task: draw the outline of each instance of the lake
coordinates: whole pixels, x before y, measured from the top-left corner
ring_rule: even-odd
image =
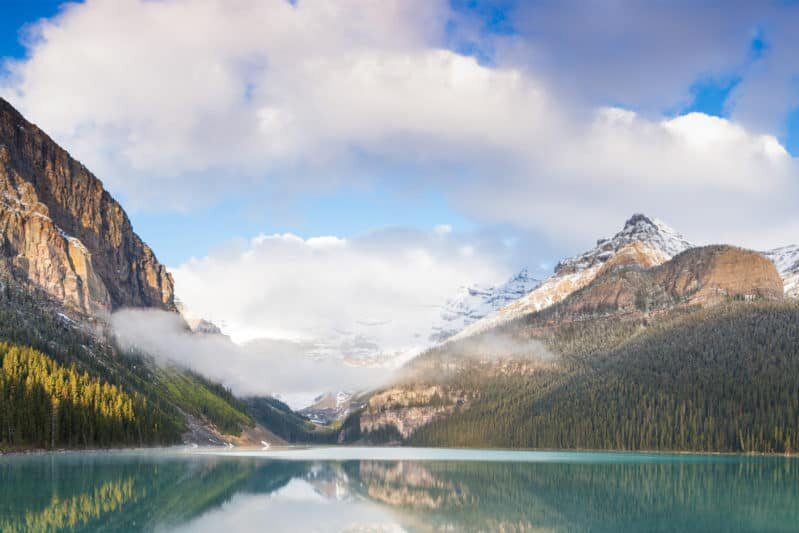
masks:
[[[799,460],[795,458],[741,456],[463,450],[396,448],[332,448],[299,448],[261,452],[174,449],[138,451],[82,452],[0,457],[0,531],[151,531],[220,532],[265,531],[276,532],[353,531],[794,531],[799,530]]]

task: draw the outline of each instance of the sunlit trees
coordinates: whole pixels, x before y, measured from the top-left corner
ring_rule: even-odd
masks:
[[[40,448],[109,446],[123,444],[147,444],[172,439],[172,435],[163,435],[160,428],[170,427],[162,421],[159,414],[148,409],[146,400],[138,395],[128,393],[115,386],[90,376],[87,372],[79,373],[75,365],[64,367],[35,349],[0,342],[0,429],[0,443],[13,447],[31,446]]]

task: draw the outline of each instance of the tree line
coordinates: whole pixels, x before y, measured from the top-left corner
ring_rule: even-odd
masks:
[[[0,342],[0,444],[11,448],[30,447],[51,449],[61,447],[103,447],[126,444],[142,445],[175,440],[180,435],[175,435],[174,425],[159,412],[148,408],[146,399],[136,394],[130,394],[85,372],[79,372],[74,364],[64,367],[36,349]]]

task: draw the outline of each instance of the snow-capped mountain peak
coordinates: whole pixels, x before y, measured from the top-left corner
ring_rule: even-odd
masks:
[[[487,315],[500,309],[526,295],[540,284],[540,280],[532,276],[528,269],[524,268],[503,284],[492,286],[475,285],[461,288],[458,293],[444,304],[441,311],[440,320],[433,328],[429,339],[434,342],[441,342],[462,330],[471,324],[480,320]]]
[[[640,242],[664,258],[658,258],[661,262],[682,252],[694,246],[691,242],[660,220],[641,214],[635,214],[626,221],[622,230],[615,234],[612,238],[600,239],[594,248],[580,255],[563,260],[556,266],[555,275],[564,275],[584,270],[605,262],[626,246],[634,242]]]
[[[642,214],[635,214],[627,220],[622,229],[612,237],[598,240],[595,247],[582,254],[562,260],[556,267],[554,274],[527,294],[479,320],[471,323],[451,339],[464,338],[497,326],[520,316],[546,308],[560,301],[573,292],[585,286],[593,280],[610,260],[619,255],[620,259],[627,259],[645,267],[651,267],[662,263],[681,252],[693,247],[693,244],[680,234],[661,221]]]

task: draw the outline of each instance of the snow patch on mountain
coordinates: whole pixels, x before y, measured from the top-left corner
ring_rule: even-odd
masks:
[[[777,269],[783,279],[786,296],[799,298],[799,245],[791,245],[771,250],[763,253],[765,256],[774,262]]]
[[[540,280],[532,276],[526,267],[504,283],[496,286],[486,286],[476,285],[469,287],[462,287],[457,295],[445,302],[442,309],[439,322],[433,326],[433,330],[429,339],[434,342],[440,342],[458,333],[471,324],[500,309],[524,296],[541,284]]]
[[[353,399],[353,394],[345,391],[340,391],[336,393],[329,393],[323,394],[315,398],[313,403],[298,412],[307,417],[312,421],[319,424],[328,424],[334,421],[344,419],[349,414]]]
[[[176,298],[175,301],[175,305],[178,311],[190,329],[194,333],[208,335],[215,335],[224,336],[222,330],[217,324],[194,313],[186,307],[180,299]]]

